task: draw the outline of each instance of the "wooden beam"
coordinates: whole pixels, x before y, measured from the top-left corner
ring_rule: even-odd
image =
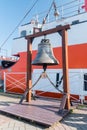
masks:
[[[26,39],[38,37],[45,35],[46,35],[58,32],[64,29],[67,29],[65,30],[70,29],[70,25],[60,26],[62,25],[58,26],[55,28],[47,30],[33,34],[25,37]]]
[[[68,34],[66,29],[62,30],[62,57],[63,71],[63,82],[64,94],[65,92],[67,96],[65,108],[69,110],[70,108],[70,95],[69,84],[68,71]]]

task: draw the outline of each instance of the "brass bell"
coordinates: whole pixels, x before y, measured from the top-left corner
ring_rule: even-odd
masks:
[[[40,44],[38,44],[38,51],[36,57],[32,62],[33,66],[34,65],[40,66],[38,65],[43,66],[44,72],[46,70],[47,66],[55,65],[59,64],[59,63],[54,56],[53,51],[51,45],[49,41],[49,39],[42,39]]]

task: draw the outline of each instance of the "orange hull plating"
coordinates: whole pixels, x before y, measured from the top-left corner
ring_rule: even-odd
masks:
[[[68,47],[69,61],[69,68],[73,69],[86,68],[87,68],[87,56],[86,58],[87,54],[87,43],[83,43],[85,44],[75,45],[73,45]],[[26,62],[27,56],[26,52],[21,52],[20,54],[20,58],[18,62],[12,67],[12,72],[26,72],[27,64]],[[60,47],[56,48],[53,49],[55,57],[59,60],[60,64],[59,62],[59,65],[52,66],[48,67],[48,69],[52,68],[57,69],[61,69],[62,67],[62,57],[61,59],[62,55],[62,48]],[[33,51],[32,57],[32,61],[34,59],[36,55],[36,51]],[[34,66],[31,68],[35,69],[38,68],[38,69],[43,67],[38,66]]]
[[[76,69],[83,68],[87,68],[87,56],[86,58],[87,54],[87,43],[82,44],[76,45],[68,46],[68,52],[69,56],[68,54],[69,58],[69,69]],[[61,59],[62,55],[62,48],[60,47],[56,48],[53,49],[55,57],[59,60],[60,64],[59,62],[59,65],[53,66],[48,67],[48,68],[61,69],[62,67],[62,57]],[[34,51],[33,54],[33,59],[35,57],[36,53],[36,51]],[[41,68],[36,66],[34,67],[33,65],[33,68]]]

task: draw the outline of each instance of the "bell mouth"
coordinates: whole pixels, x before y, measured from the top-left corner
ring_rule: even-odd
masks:
[[[38,49],[37,54],[35,58],[32,62],[32,65],[43,66],[44,72],[46,70],[47,66],[49,66],[58,65],[59,63],[59,62],[55,57],[53,53],[53,48],[52,50],[51,44],[49,39],[42,39],[40,44],[38,44]]]
[[[48,64],[45,63],[41,66],[43,66],[44,73],[46,71]]]
[[[45,65],[44,64],[48,66],[59,65],[59,62],[53,63],[33,63],[32,61],[32,65],[41,66]]]
[[[34,64],[34,65],[42,66],[44,71],[45,72],[47,68],[47,66],[49,66],[58,65],[59,63],[54,64],[53,62],[53,64],[49,63],[42,63],[44,64],[39,63],[38,64]],[[32,65],[33,65],[33,64],[32,64]]]

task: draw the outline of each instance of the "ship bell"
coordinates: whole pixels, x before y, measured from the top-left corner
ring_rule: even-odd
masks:
[[[33,65],[42,66],[43,66],[44,72],[46,70],[47,66],[58,65],[59,63],[59,62],[55,57],[53,53],[53,52],[50,41],[49,39],[42,39],[40,44],[38,44],[38,49],[36,57],[32,62]]]

